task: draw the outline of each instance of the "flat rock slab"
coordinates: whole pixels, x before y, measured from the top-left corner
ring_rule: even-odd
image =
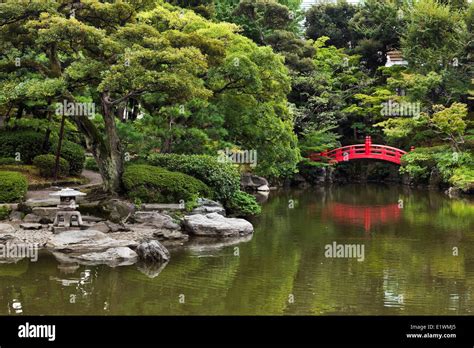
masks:
[[[184,208],[183,205],[179,204],[142,204],[140,208],[141,210],[148,211],[176,211],[185,210],[185,206]]]
[[[197,236],[218,237],[232,237],[241,236],[253,233],[254,229],[251,223],[244,219],[234,218],[228,218],[216,213],[210,213],[212,214],[200,215],[190,215],[185,217],[184,221],[184,225],[187,231]]]
[[[13,233],[17,230],[14,227],[9,224],[1,223],[0,224],[0,234],[6,234]]]
[[[125,240],[119,240],[108,237],[106,234],[95,230],[75,230],[71,231],[66,231],[52,236],[47,243],[45,247],[59,251],[65,251],[79,253],[88,253],[102,251],[112,248],[127,247],[135,247],[139,244],[135,241]]]
[[[22,223],[21,225],[20,223],[20,228],[24,229],[25,230],[39,230],[43,228],[42,224],[38,223]]]
[[[59,203],[59,199],[55,198],[29,198],[25,203],[27,206],[32,207],[56,207]]]
[[[132,265],[138,261],[138,257],[137,253],[128,247],[117,247],[115,248],[110,248],[101,252],[97,252],[78,254],[75,253],[69,254],[58,252],[53,252],[53,254],[59,262],[68,264],[69,263],[78,263],[84,265],[99,265],[104,264],[112,267]]]

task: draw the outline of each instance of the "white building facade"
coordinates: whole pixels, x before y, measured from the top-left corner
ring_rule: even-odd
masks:
[[[305,10],[309,9],[311,6],[322,3],[337,3],[338,0],[303,0],[301,7]],[[364,1],[362,0],[346,0],[347,3],[355,5],[360,4]]]

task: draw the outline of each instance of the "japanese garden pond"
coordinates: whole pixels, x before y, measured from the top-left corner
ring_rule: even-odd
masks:
[[[407,315],[444,314],[461,315],[474,314],[474,203],[466,199],[451,199],[439,192],[378,184],[374,185],[350,185],[271,192],[269,200],[264,203],[261,216],[252,219],[256,233],[237,244],[200,245],[193,243],[186,247],[171,250],[171,260],[151,277],[134,265],[114,268],[99,266],[60,267],[53,255],[43,251],[36,262],[26,259],[10,264],[0,264],[0,315],[248,315]],[[358,245],[363,253],[357,257],[336,252],[339,245]]]

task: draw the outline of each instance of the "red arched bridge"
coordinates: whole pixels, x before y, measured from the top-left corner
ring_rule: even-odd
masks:
[[[364,144],[349,145],[328,151],[328,150],[319,153],[313,152],[307,157],[312,161],[320,161],[328,158],[330,163],[335,163],[344,162],[357,159],[373,159],[387,161],[400,165],[402,156],[407,153],[407,152],[400,149],[384,145],[372,144],[371,136],[367,136]]]

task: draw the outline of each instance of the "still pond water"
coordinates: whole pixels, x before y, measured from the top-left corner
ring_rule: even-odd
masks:
[[[171,261],[162,269],[141,270],[136,265],[114,268],[104,266],[69,268],[59,267],[56,259],[45,251],[36,263],[25,260],[13,264],[0,264],[0,315],[58,314],[83,315],[323,315],[337,314],[346,315],[362,314],[393,315],[424,314],[474,314],[474,206],[472,202],[450,199],[437,192],[410,190],[404,187],[375,185],[348,185],[339,187],[274,192],[264,205],[262,215],[253,221],[256,229],[254,236],[240,242],[229,240],[224,244],[211,246],[192,243],[187,247],[172,251]],[[325,245],[342,244],[364,245],[363,262],[353,258],[327,258]]]

